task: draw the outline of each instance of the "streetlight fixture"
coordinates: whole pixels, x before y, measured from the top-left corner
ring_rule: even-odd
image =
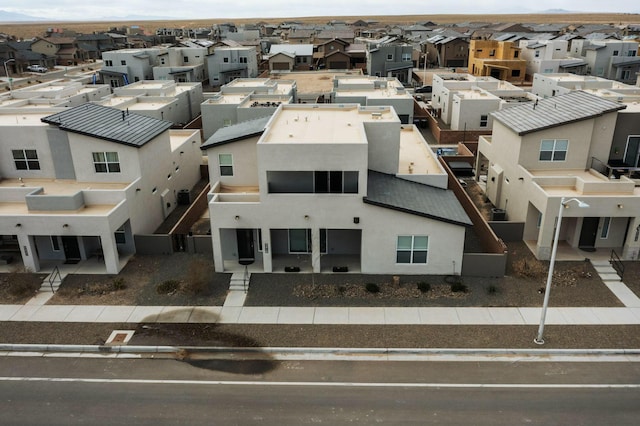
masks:
[[[15,59],[10,59],[6,61],[5,60],[3,66],[4,64],[5,76],[7,77],[9,84],[10,92],[12,89],[12,80],[9,76],[8,72],[7,63],[11,62],[15,62]]]
[[[546,313],[548,306],[552,279],[555,262],[563,212],[563,208],[568,208],[568,204],[571,202],[577,202],[577,206],[581,208],[588,208],[590,205],[576,198],[565,199],[565,197],[561,197],[560,204],[552,250],[548,274],[545,290],[545,294],[543,304],[540,322],[537,336],[534,340],[535,344],[542,345],[545,343],[543,337],[545,323]]]

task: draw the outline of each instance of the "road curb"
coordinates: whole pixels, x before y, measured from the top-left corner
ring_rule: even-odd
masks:
[[[0,352],[37,353],[82,353],[121,354],[202,354],[253,355],[281,356],[306,354],[317,355],[350,356],[391,356],[466,355],[489,356],[562,356],[579,355],[583,356],[640,355],[640,349],[617,349],[613,348],[593,349],[559,349],[473,348],[350,348],[268,347],[264,348],[242,347],[161,346],[93,345],[29,344],[0,344]]]

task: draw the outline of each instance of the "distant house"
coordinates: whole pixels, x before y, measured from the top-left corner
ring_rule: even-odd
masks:
[[[77,40],[74,38],[53,36],[55,37],[39,38],[31,44],[31,51],[50,56],[56,57],[57,65],[76,65],[89,59],[88,53],[79,46]]]
[[[206,59],[208,68],[208,73],[209,84],[213,86],[219,86],[230,82],[237,78],[256,78],[258,75],[258,55],[255,47],[236,46],[238,47],[216,47],[212,54],[208,55]]]
[[[378,41],[369,43],[367,47],[367,74],[380,77],[394,77],[404,84],[410,84],[412,77],[412,69],[414,68],[413,55],[413,45],[401,41],[394,37],[386,37]]]
[[[310,70],[313,66],[313,44],[302,44],[298,45],[288,44],[275,44],[271,46],[268,59],[270,70],[286,70],[290,71],[297,70]]]
[[[509,41],[481,40],[471,40],[469,48],[469,73],[476,76],[489,76],[514,83],[522,83],[525,79],[527,61],[520,57],[521,48]]]

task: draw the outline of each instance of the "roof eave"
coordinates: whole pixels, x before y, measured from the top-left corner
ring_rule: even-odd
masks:
[[[426,213],[404,208],[397,206],[392,205],[377,201],[372,200],[365,196],[363,199],[364,203],[376,206],[414,215],[456,225],[468,227],[472,226],[472,224],[453,220],[449,218],[432,215]]]

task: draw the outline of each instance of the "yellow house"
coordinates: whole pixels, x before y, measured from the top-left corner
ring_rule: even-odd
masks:
[[[471,40],[469,48],[469,70],[472,75],[479,76],[489,76],[514,83],[523,83],[525,78],[526,66],[526,60],[520,58],[520,48],[512,42],[508,41],[484,40]]]

